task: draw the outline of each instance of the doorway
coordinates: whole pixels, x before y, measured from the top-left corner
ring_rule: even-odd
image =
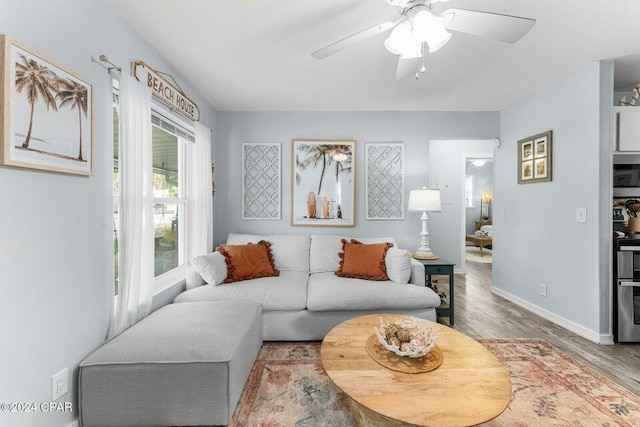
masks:
[[[464,204],[465,208],[464,223],[465,230],[464,235],[464,252],[465,263],[469,261],[477,263],[492,265],[493,261],[492,251],[493,247],[493,224],[492,209],[494,182],[493,165],[493,157],[466,157],[464,175],[465,173]]]

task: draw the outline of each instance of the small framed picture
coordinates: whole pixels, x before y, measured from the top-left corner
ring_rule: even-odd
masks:
[[[552,181],[552,132],[551,130],[518,141],[518,184],[524,184]]]
[[[524,161],[531,160],[533,157],[533,143],[534,142],[530,141],[522,145],[522,153],[521,160]]]
[[[535,156],[536,158],[545,157],[547,156],[547,143],[546,139],[542,138],[535,141]]]
[[[534,174],[534,178],[536,179],[541,178],[545,178],[547,175],[547,158],[545,157],[546,158],[536,159],[535,161]]]
[[[529,160],[522,163],[521,180],[529,180],[533,179],[533,160]]]

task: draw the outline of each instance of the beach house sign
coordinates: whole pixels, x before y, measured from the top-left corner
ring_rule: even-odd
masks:
[[[135,78],[140,82],[147,85],[151,90],[155,97],[167,105],[173,110],[193,121],[198,121],[200,117],[200,113],[196,104],[192,101],[173,83],[168,80],[155,70],[142,61],[136,61],[133,65],[133,73]]]

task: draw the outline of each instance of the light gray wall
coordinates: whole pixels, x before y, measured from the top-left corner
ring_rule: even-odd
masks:
[[[491,191],[493,194],[493,162],[489,161],[482,166],[476,166],[467,161],[466,170],[466,175],[472,175],[474,184],[473,189],[473,208],[466,208],[466,234],[471,234],[475,233],[475,221],[481,220],[481,206],[483,214],[489,213],[490,217],[494,214],[493,210],[484,203],[481,205],[480,201],[483,191]]]
[[[59,400],[73,402],[74,413],[0,413],[0,425],[23,426],[67,426],[77,415],[76,388],[77,364],[104,342],[113,306],[112,256],[112,123],[110,78],[104,69],[91,61],[91,56],[106,55],[128,73],[131,61],[141,59],[157,69],[173,73],[171,68],[97,0],[1,0],[0,27],[2,32],[83,76],[93,84],[95,113],[95,176],[84,177],[5,167],[0,167],[0,281],[2,288],[0,303],[0,323],[3,329],[0,344],[0,396],[7,402],[46,402],[51,400],[51,376],[67,366],[73,378],[71,393]],[[204,124],[212,128],[216,120],[216,111],[192,90],[184,80],[174,74],[182,86],[200,107]]]
[[[498,135],[499,127],[498,112],[470,112],[460,113],[438,112],[219,112],[219,131],[215,134],[217,159],[214,217],[214,239],[218,244],[224,242],[228,232],[243,232],[261,234],[294,233],[302,234],[306,233],[341,234],[353,236],[393,236],[400,247],[415,250],[419,245],[420,221],[418,212],[405,212],[405,221],[365,221],[365,188],[364,143],[369,142],[405,142],[405,201],[410,190],[428,184],[428,140],[436,138],[493,138]],[[334,139],[346,138],[357,140],[356,213],[356,224],[355,228],[295,227],[290,226],[291,180],[291,140],[297,138]],[[282,144],[282,186],[283,190],[282,219],[278,221],[250,221],[241,219],[241,147],[243,142],[273,142]],[[447,234],[445,230],[432,230],[432,235]]]
[[[467,158],[493,157],[495,140],[430,140],[429,152],[430,162],[430,186],[440,190],[442,211],[429,214],[430,247],[440,256],[456,264],[456,270],[460,272],[465,269],[465,259],[463,255],[463,249],[465,245],[465,235],[464,181]]]
[[[557,82],[546,87],[501,111],[501,128],[502,146],[495,153],[495,182],[494,225],[495,239],[502,243],[494,246],[494,259],[497,267],[494,272],[494,287],[535,308],[544,310],[563,322],[596,339],[601,332],[600,281],[600,263],[610,261],[600,259],[601,214],[600,181],[601,154],[600,149],[600,63],[592,63]],[[548,130],[553,130],[553,178],[552,182],[517,185],[517,140]],[[585,224],[576,223],[576,207],[587,207],[589,221]],[[548,285],[548,297],[539,296],[540,283]]]

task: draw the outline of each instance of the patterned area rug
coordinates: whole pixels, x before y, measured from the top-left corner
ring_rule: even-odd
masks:
[[[606,427],[623,426],[627,427],[640,426],[640,398],[541,340],[525,339],[502,339],[498,340],[480,340],[505,366],[510,372],[513,390],[511,403],[503,414],[485,425],[517,427],[534,426],[597,426]],[[237,427],[270,427],[353,426],[354,422],[349,412],[346,397],[331,381],[324,372],[320,359],[320,342],[307,343],[265,343],[253,368],[230,426]]]
[[[483,253],[480,257],[480,248],[475,246],[468,246],[464,249],[466,249],[466,260],[481,263],[492,263],[492,250],[487,248],[483,248]]]

